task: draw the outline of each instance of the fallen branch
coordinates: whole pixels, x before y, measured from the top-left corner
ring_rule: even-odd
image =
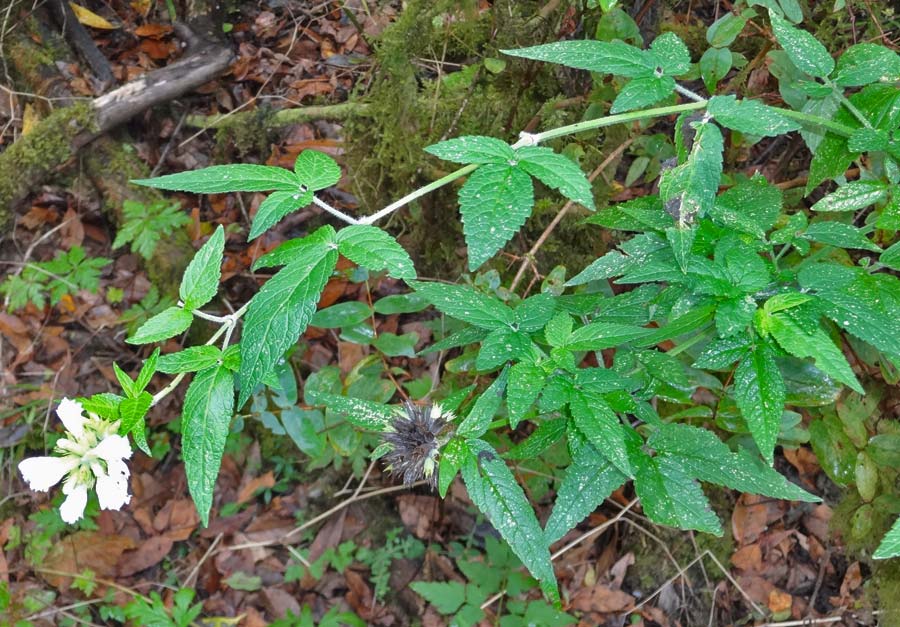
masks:
[[[267,127],[278,127],[315,120],[342,120],[352,115],[369,115],[369,105],[362,103],[346,102],[332,105],[309,106],[291,109],[284,109],[273,112],[267,122]],[[252,118],[258,115],[258,110],[206,116],[200,115],[188,115],[185,121],[187,125],[196,128],[226,128],[244,125]]]

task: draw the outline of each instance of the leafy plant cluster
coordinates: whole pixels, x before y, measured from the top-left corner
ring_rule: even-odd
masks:
[[[103,257],[88,257],[82,246],[74,246],[68,251],[58,251],[52,260],[40,262],[27,262],[19,273],[11,273],[0,285],[0,293],[5,294],[10,310],[21,309],[30,303],[40,309],[48,303],[54,306],[66,296],[70,296],[81,290],[96,291],[99,286],[100,272],[113,261]]]
[[[328,155],[304,150],[292,170],[252,164],[224,165],[136,182],[163,189],[202,193],[271,191],[253,219],[248,238],[256,238],[291,211],[313,202],[348,226],[325,225],[302,238],[289,240],[256,261],[253,270],[279,268],[247,304],[222,317],[202,311],[216,296],[225,241],[221,226],[205,243],[183,275],[179,302],[146,321],[127,341],[140,346],[183,334],[197,317],[220,325],[206,344],[149,358],[136,381],[120,377],[124,394],[85,398],[87,408],[122,424],[142,444],[145,412],[192,372],[181,417],[182,449],[190,491],[204,524],[208,522],[219,465],[234,412],[250,400],[271,430],[282,429],[310,456],[340,445],[328,427],[349,424],[373,434],[389,430],[396,415],[388,386],[360,393],[357,380],[326,369],[307,379],[303,400],[318,409],[297,410],[298,395],[280,384],[283,359],[309,325],[339,328],[349,337],[374,332],[374,315],[418,310],[427,302],[453,321],[450,332],[426,351],[460,350],[479,382],[434,399],[459,416],[439,450],[439,491],[442,496],[459,473],[471,497],[553,603],[560,599],[549,549],[623,484],[632,482],[645,514],[657,523],[721,535],[721,522],[709,505],[700,482],[778,498],[818,501],[772,469],[776,445],[794,446],[810,438],[821,462],[846,455],[845,436],[863,455],[829,473],[873,500],[867,437],[884,422],[842,420],[841,404],[878,385],[876,375],[893,384],[900,378],[900,281],[890,270],[900,270],[900,243],[892,243],[900,224],[900,89],[900,56],[869,42],[852,46],[835,61],[819,41],[798,27],[794,3],[767,0],[763,5],[780,49],[771,53],[785,108],[728,95],[700,96],[678,82],[700,76],[711,91],[736,60],[727,47],[757,10],[739,7],[710,28],[709,49],[696,64],[678,36],[664,32],[646,50],[619,40],[567,41],[503,52],[511,56],[592,71],[597,89],[606,91],[610,74],[618,88],[609,114],[506,142],[494,137],[466,136],[429,146],[429,154],[464,167],[369,216],[354,218],[328,205],[314,193],[338,183],[341,170]],[[593,189],[578,164],[541,143],[607,126],[676,115],[672,162],[659,162],[658,192],[597,211],[584,229],[602,227],[630,235],[572,278],[547,282],[533,295],[418,280],[409,255],[390,234],[372,224],[434,188],[466,176],[458,195],[470,270],[476,271],[503,249],[532,213],[535,181],[593,212]],[[799,194],[787,194],[761,176],[723,171],[725,139],[746,143],[799,131],[813,155],[805,194],[828,182],[827,192],[807,208]],[[413,294],[374,304],[342,303],[316,313],[316,304],[341,255],[367,270],[405,281]],[[548,522],[542,525],[507,462],[539,456],[563,442],[568,459]],[[410,353],[413,341],[369,339],[385,355]],[[144,390],[155,370],[176,378],[155,396]],[[899,525],[892,530],[875,557],[900,554]],[[455,607],[438,606],[447,615],[473,607],[467,587]],[[795,409],[819,407],[807,431]],[[272,408],[264,388],[284,397]],[[652,171],[649,159],[633,179]],[[242,318],[240,342],[232,333]]]

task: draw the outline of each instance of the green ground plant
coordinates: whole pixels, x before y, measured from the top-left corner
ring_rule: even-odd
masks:
[[[115,421],[146,451],[144,414],[192,373],[181,416],[182,450],[189,488],[204,525],[208,522],[219,465],[234,414],[250,401],[269,429],[280,428],[312,458],[323,454],[385,457],[407,480],[426,479],[444,496],[459,473],[470,496],[553,603],[560,599],[549,548],[594,511],[613,491],[630,481],[647,517],[656,523],[715,534],[723,530],[699,483],[809,503],[820,500],[773,470],[776,445],[795,446],[809,439],[828,475],[843,485],[855,485],[871,510],[878,495],[892,497],[891,483],[875,478],[869,437],[898,436],[847,405],[865,403],[880,381],[897,382],[900,353],[900,260],[900,192],[900,55],[873,42],[852,45],[835,60],[818,39],[796,25],[803,17],[793,2],[742,2],[711,27],[698,62],[675,33],[663,33],[644,48],[620,40],[575,40],[504,51],[506,64],[540,61],[592,72],[596,94],[614,94],[608,115],[594,106],[580,123],[521,135],[514,143],[488,136],[462,136],[427,147],[430,156],[462,167],[367,216],[350,216],[316,196],[339,181],[342,170],[328,155],[308,150],[300,153],[293,170],[253,164],[222,165],[135,182],[157,188],[195,193],[272,192],[259,207],[248,233],[252,241],[292,211],[313,203],[345,226],[325,225],[258,258],[252,270],[279,268],[249,302],[225,317],[203,311],[217,294],[226,233],[220,226],[197,253],[181,281],[179,301],[143,323],[127,341],[149,345],[182,334],[198,318],[219,326],[205,344],[148,359],[136,382],[120,376],[123,392],[81,399],[85,409]],[[536,182],[592,212],[596,211],[594,190],[581,168],[564,154],[563,138],[589,138],[599,128],[675,117],[673,158],[659,163],[658,192],[598,211],[585,221],[586,237],[597,227],[629,234],[619,245],[571,277],[557,270],[533,294],[520,293],[486,273],[458,284],[418,280],[411,258],[392,235],[374,224],[428,193],[464,177],[458,199],[471,273],[485,269],[531,216]],[[443,314],[447,333],[421,353],[461,349],[461,355],[445,365],[447,385],[411,387],[427,404],[397,407],[381,356],[411,355],[418,338],[373,333],[378,314],[421,311],[428,304]],[[815,202],[782,191],[762,176],[723,169],[725,139],[745,144],[798,131],[813,155],[805,191]],[[297,410],[298,393],[285,387],[278,369],[309,325],[340,329],[341,336],[372,346],[379,355],[358,364],[349,377],[327,368],[306,378],[303,393],[308,410]],[[748,21],[766,16],[780,49],[769,53],[785,107],[714,92],[727,71],[745,61],[728,49]],[[339,254],[366,270],[405,281],[412,291],[367,305],[354,301],[315,311],[323,289],[336,270]],[[507,462],[540,456],[562,444],[565,451],[555,503],[543,526]],[[900,554],[899,524],[873,556],[883,558]],[[145,390],[155,371],[176,376],[155,395]],[[647,161],[638,178],[663,149],[641,142]],[[681,83],[701,78],[711,95],[699,95]],[[816,408],[806,429],[796,408]],[[712,400],[696,401],[699,388]],[[241,320],[240,342],[232,334]]]

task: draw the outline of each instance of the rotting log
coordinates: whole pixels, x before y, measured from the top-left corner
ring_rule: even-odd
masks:
[[[6,208],[8,213],[51,174],[66,163],[82,148],[132,117],[152,107],[172,100],[212,80],[228,67],[233,57],[231,49],[220,41],[211,37],[209,28],[197,26],[206,22],[199,18],[189,26],[179,25],[178,32],[188,45],[184,57],[162,68],[150,72],[98,98],[79,102],[77,106],[59,108],[36,125],[29,134],[22,137],[0,155],[0,173],[15,173],[15,176],[0,176],[0,207]],[[36,57],[28,54],[29,38],[20,32],[13,37],[12,46],[20,49],[9,55],[13,60],[22,60],[20,71],[28,72]],[[25,164],[21,161],[31,157]]]

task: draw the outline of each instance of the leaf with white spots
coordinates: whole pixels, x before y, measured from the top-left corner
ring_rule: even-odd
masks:
[[[532,182],[528,174],[519,168],[506,165],[488,164],[481,167],[471,174],[459,193],[460,210],[464,226],[465,239],[468,247],[469,269],[474,271],[494,255],[515,235],[531,214],[534,202]]]
[[[515,159],[515,154],[511,147],[500,139],[484,136],[462,136],[434,144],[425,148],[425,151],[446,161],[465,164],[506,164]]]
[[[784,380],[776,362],[773,350],[767,344],[759,343],[741,360],[735,372],[733,390],[736,403],[746,421],[754,440],[763,456],[771,465],[774,460],[773,451],[781,425],[781,419],[784,409],[786,393]]]

